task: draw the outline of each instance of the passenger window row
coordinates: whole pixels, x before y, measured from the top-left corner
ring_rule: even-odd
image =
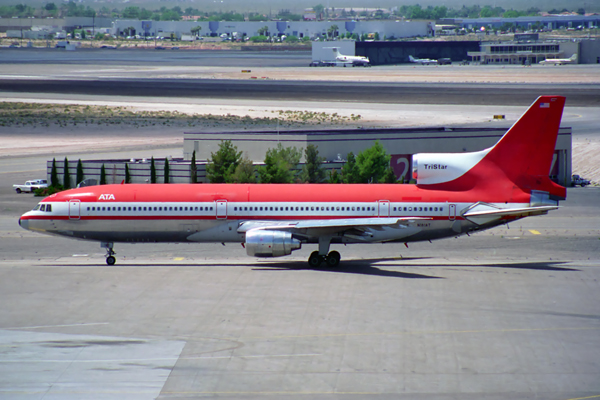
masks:
[[[354,212],[359,211],[373,212],[377,209],[372,206],[341,206],[336,206],[243,206],[234,206],[233,211],[273,211],[277,212],[292,211],[298,211],[302,212],[307,211],[325,211],[330,212],[339,211]],[[205,211],[203,212],[213,211],[213,206],[127,206],[87,206],[87,211],[133,211],[137,212],[144,211],[171,211],[175,212],[196,211]],[[393,207],[393,212],[444,212],[444,207],[403,206],[405,207]],[[51,212],[51,204],[43,205],[36,205],[36,210]]]
[[[409,206],[407,207],[393,207],[393,211],[418,211],[427,212],[427,211],[432,212],[436,212],[439,210],[441,212],[445,211],[443,207],[426,207],[418,206],[420,207],[413,206]]]
[[[375,207],[345,206],[284,206],[246,206],[242,207],[234,206],[234,211],[302,211],[375,211]]]
[[[212,211],[214,207],[210,206],[194,206],[196,207],[188,206],[149,206],[132,206],[124,207],[118,206],[104,206],[100,207],[92,206],[87,206],[87,211]]]

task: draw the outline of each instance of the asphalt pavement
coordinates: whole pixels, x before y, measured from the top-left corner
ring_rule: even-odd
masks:
[[[278,398],[295,399],[521,399],[580,400],[600,397],[600,187],[570,188],[561,209],[473,235],[425,243],[332,246],[343,255],[339,268],[308,269],[306,261],[314,246],[308,246],[288,257],[262,260],[247,257],[241,245],[201,244],[117,244],[117,266],[107,267],[99,244],[43,235],[20,229],[17,218],[40,199],[10,191],[11,184],[43,172],[46,157],[29,156],[0,158],[0,374],[0,399],[190,399],[194,398],[250,399]],[[570,111],[568,118],[592,131],[590,114],[583,118]],[[68,91],[61,91],[60,98],[69,98]]]

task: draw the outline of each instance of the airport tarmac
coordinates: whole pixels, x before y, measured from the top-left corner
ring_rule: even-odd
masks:
[[[600,187],[570,188],[564,207],[545,216],[534,217],[468,237],[413,244],[333,246],[343,255],[338,269],[308,269],[306,260],[313,247],[307,246],[289,257],[261,260],[247,257],[240,245],[202,244],[116,244],[117,266],[107,267],[99,244],[40,235],[19,228],[17,218],[40,200],[11,190],[11,184],[43,174],[48,151],[40,148],[37,153],[0,157],[0,392],[0,399],[175,399],[208,398],[247,399],[281,398],[294,399],[566,399],[600,398],[600,202]],[[428,106],[415,105],[406,109],[413,119],[430,119],[436,111],[449,123],[453,113],[479,124],[493,108],[484,106],[439,106],[423,115]],[[89,143],[85,155],[90,158],[143,154],[168,155],[175,149],[160,143],[148,150],[142,144],[123,149],[118,145],[96,149]],[[388,104],[313,103],[310,107],[349,110],[363,107],[369,118],[389,120],[399,113]],[[595,107],[567,109],[565,116],[593,140],[597,136]],[[30,93],[24,98],[69,101],[128,102],[132,98]],[[281,104],[262,102],[253,105],[234,103],[230,107],[277,107]],[[518,118],[523,108],[507,104],[506,113]],[[176,106],[188,99],[169,99],[164,102]],[[164,101],[145,99],[151,108]],[[192,106],[207,100],[193,99]],[[23,94],[5,94],[13,99]],[[69,157],[79,154],[71,148]],[[57,157],[65,156],[55,147]]]
[[[481,399],[588,399],[600,396],[600,290],[600,215],[597,202],[600,188],[574,188],[561,210],[467,237],[415,244],[338,246],[344,260],[338,269],[308,269],[306,261],[311,245],[286,258],[259,260],[247,257],[240,245],[200,244],[116,244],[117,266],[107,268],[99,244],[44,236],[19,229],[16,218],[39,201],[28,194],[1,195],[0,238],[0,399],[120,399],[221,398],[244,399],[275,398],[329,399],[362,398]]]

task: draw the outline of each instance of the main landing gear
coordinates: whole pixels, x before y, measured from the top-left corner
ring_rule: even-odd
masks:
[[[329,252],[331,237],[319,237],[319,250],[312,252],[308,260],[309,267],[315,268],[319,267],[323,262],[329,267],[336,267],[339,265],[341,257],[339,252],[335,251]]]
[[[107,253],[106,257],[106,261],[107,265],[111,266],[115,264],[116,260],[117,259],[113,256],[116,254],[113,250],[113,243],[111,242],[102,242],[101,245],[102,248],[106,248]]]
[[[324,256],[320,255],[318,251],[313,251],[308,260],[309,265],[314,268],[319,267],[323,262],[329,267],[336,267],[339,265],[341,257],[339,252],[333,251],[328,254]]]

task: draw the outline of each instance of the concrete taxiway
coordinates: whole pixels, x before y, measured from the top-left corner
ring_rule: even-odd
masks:
[[[600,396],[600,317],[598,313],[600,272],[600,219],[598,209],[599,188],[569,189],[569,200],[560,211],[468,237],[410,245],[409,250],[401,245],[338,246],[344,261],[338,269],[308,269],[305,260],[312,249],[308,246],[287,258],[267,260],[248,259],[239,245],[117,245],[118,265],[108,268],[98,244],[43,236],[18,229],[15,216],[38,202],[29,195],[3,195],[0,226],[0,398],[33,399],[51,398],[158,399],[211,397],[226,398],[334,398],[535,399],[573,399]]]
[[[313,248],[309,245],[289,257],[267,260],[248,258],[240,245],[202,244],[116,244],[117,266],[107,267],[99,244],[42,235],[20,229],[17,218],[40,200],[28,194],[14,194],[9,185],[43,175],[47,156],[31,154],[0,159],[0,399],[175,399],[210,398],[245,399],[283,398],[292,399],[569,399],[600,398],[600,187],[570,188],[564,207],[545,216],[534,217],[468,237],[413,244],[334,246],[342,255],[342,264],[337,269],[307,269],[306,259]],[[581,127],[587,135],[597,135],[595,108],[586,107],[565,113],[567,120]],[[366,104],[372,115],[393,116],[391,107]],[[116,148],[97,151],[100,157],[118,154]],[[470,106],[477,114],[473,123],[490,110]],[[62,100],[80,98],[62,93]],[[468,118],[467,106],[457,111]],[[510,107],[516,118],[523,111]],[[341,102],[339,108],[358,107]],[[143,152],[142,146],[127,151]],[[154,148],[157,153],[173,150]]]

